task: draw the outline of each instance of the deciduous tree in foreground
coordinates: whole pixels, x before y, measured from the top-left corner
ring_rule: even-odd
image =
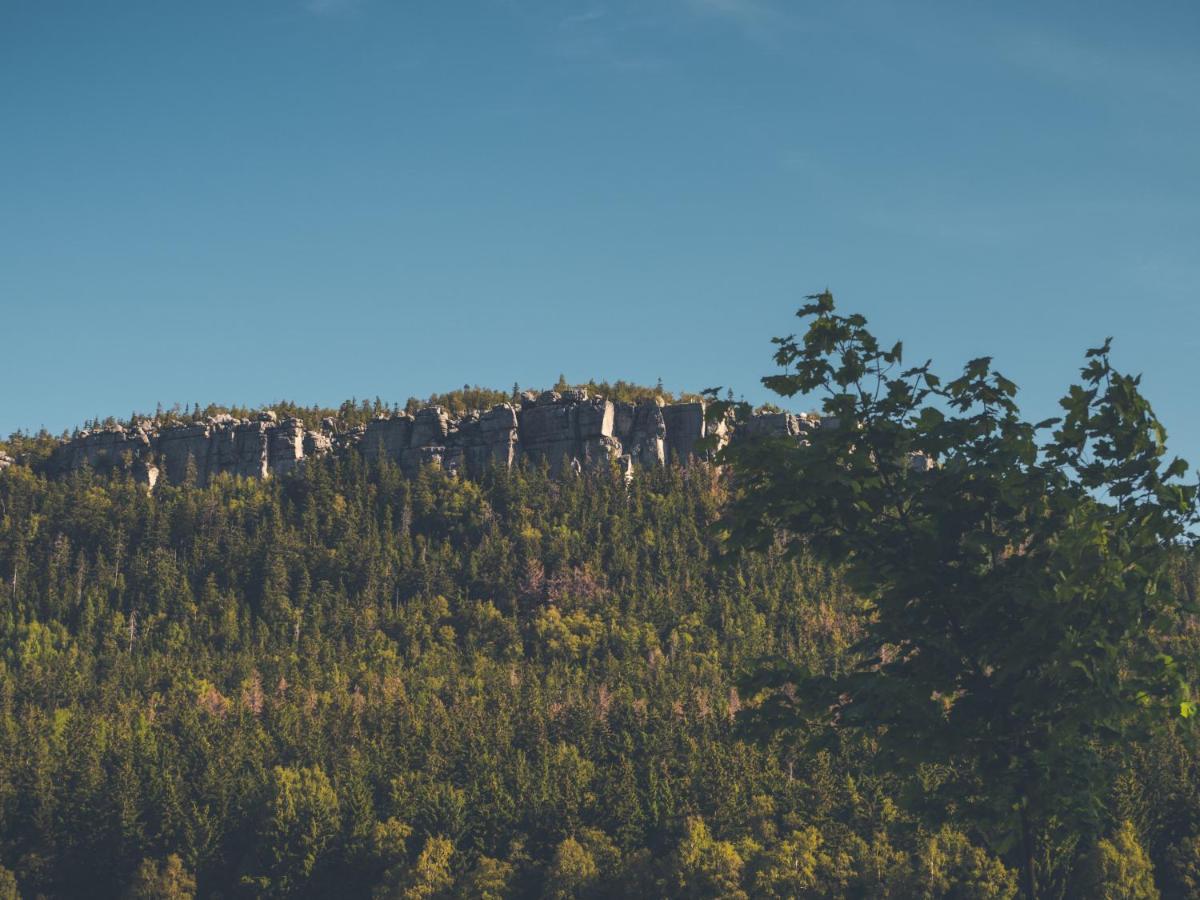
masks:
[[[723,522],[731,548],[762,549],[775,544],[840,565],[861,598],[859,665],[835,677],[780,666],[758,675],[765,699],[747,714],[752,725],[829,740],[863,728],[880,744],[879,764],[919,774],[921,802],[974,823],[990,847],[1020,864],[1025,894],[1037,897],[1037,842],[1050,831],[1090,838],[1102,825],[1107,746],[1135,739],[1169,717],[1190,717],[1195,709],[1184,666],[1161,651],[1155,637],[1174,629],[1191,610],[1169,585],[1167,571],[1196,520],[1197,486],[1183,482],[1187,464],[1166,456],[1165,431],[1139,390],[1139,378],[1120,373],[1110,365],[1109,343],[1087,352],[1081,379],[1062,400],[1063,416],[1034,424],[1021,418],[1014,384],[993,370],[989,357],[970,361],[959,378],[942,382],[928,364],[904,369],[901,345],[881,346],[860,315],[840,316],[829,293],[812,296],[798,314],[809,326],[802,337],[777,338],[775,360],[785,370],[763,382],[781,396],[821,394],[823,414],[837,424],[812,430],[803,440],[771,438],[730,443],[718,456],[733,471],[736,498]],[[746,415],[746,405],[721,402],[709,408],[712,416]]]

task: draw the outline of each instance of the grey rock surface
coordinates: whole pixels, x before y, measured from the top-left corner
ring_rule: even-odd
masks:
[[[468,473],[476,477],[490,466],[510,467],[516,462],[519,445],[518,414],[511,404],[501,404],[484,413],[460,421],[457,430],[457,442],[462,451],[462,462]]]
[[[320,457],[332,451],[333,447],[333,438],[326,431],[306,431],[303,440],[303,457]]]
[[[280,475],[293,471],[301,462],[305,455],[305,430],[302,420],[291,418],[269,433],[268,463],[273,474]]]
[[[802,433],[799,417],[791,413],[782,412],[778,413],[765,413],[754,417],[742,426],[744,433],[753,436],[796,436]]]
[[[613,435],[615,416],[614,404],[603,398],[588,398],[584,392],[573,391],[561,396],[556,392],[548,391],[540,395],[533,406],[523,408],[518,417],[518,431],[521,453],[535,463],[547,462],[553,472],[559,472],[572,460],[594,464],[602,457],[613,458],[613,446],[618,452],[621,444]]]
[[[732,435],[725,423],[707,423],[703,402],[664,405],[658,400],[618,404],[580,390],[521,394],[518,405],[506,403],[455,418],[441,407],[426,407],[413,414],[382,415],[366,425],[349,428],[329,417],[316,430],[307,430],[299,418],[280,418],[268,410],[243,420],[225,414],[190,423],[159,423],[147,420],[80,433],[55,448],[45,469],[54,476],[82,468],[124,471],[151,488],[161,481],[207,485],[220,475],[248,478],[282,476],[300,469],[308,458],[358,451],[369,464],[387,459],[410,475],[431,464],[476,477],[492,466],[511,467],[524,457],[534,464],[546,463],[556,473],[613,466],[629,478],[637,468],[674,464],[687,465],[709,456],[695,447],[700,439],[715,433],[719,443],[736,436],[782,436],[798,438],[823,425],[818,417],[776,412],[757,416]],[[912,460],[914,470],[933,466],[932,461]],[[0,455],[0,468],[14,463]]]
[[[390,418],[377,418],[370,422],[366,427],[361,446],[364,458],[371,462],[375,462],[381,458],[387,458],[398,464],[403,453],[410,445],[413,427],[413,419],[404,413]]]
[[[666,457],[669,462],[684,465],[699,457],[694,445],[705,436],[705,405],[700,402],[664,406],[662,412],[666,428]]]
[[[444,443],[449,433],[449,416],[442,407],[428,407],[418,411],[414,419],[411,440],[411,444],[418,447]]]
[[[666,425],[662,405],[651,400],[637,404],[624,403],[616,404],[614,416],[614,435],[620,440],[631,463],[643,466],[662,465],[666,460]]]

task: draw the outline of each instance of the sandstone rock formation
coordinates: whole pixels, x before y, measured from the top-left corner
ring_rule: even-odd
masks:
[[[702,401],[664,406],[662,411],[666,432],[665,456],[667,461],[683,465],[704,455],[696,450],[695,443],[702,438],[715,434],[719,447],[729,438],[728,425],[724,421],[712,424],[706,422],[706,406]],[[767,427],[764,433],[771,433],[771,428]]]
[[[664,463],[666,459],[666,425],[662,404],[651,401],[646,401],[638,404],[622,403],[616,404],[614,420],[614,433],[622,443],[629,462],[645,466]]]
[[[290,418],[280,423],[273,412],[260,413],[256,420],[243,420],[224,415],[192,424],[160,425],[142,420],[129,428],[111,427],[91,432],[85,431],[59,446],[52,453],[47,467],[50,474],[60,474],[88,466],[96,470],[123,469],[152,487],[162,475],[174,484],[190,480],[203,486],[221,473],[258,478],[290,472],[307,456],[317,456],[332,449],[329,436],[305,431],[302,421]]]
[[[521,452],[536,464],[545,460],[556,473],[572,461],[591,466],[609,462],[621,455],[621,442],[614,437],[614,404],[603,398],[589,398],[585,392],[573,391],[561,396],[554,391],[543,392],[532,404],[524,404],[518,417],[518,432]]]
[[[54,451],[52,462],[54,469],[72,470],[88,466],[95,468],[105,468],[113,465],[130,463],[150,448],[151,442],[147,424],[139,421],[130,429],[111,427],[90,432],[85,431],[76,439],[63,444]]]
[[[761,435],[801,436],[816,428],[822,427],[822,420],[816,415],[799,415],[787,412],[765,413],[755,416],[742,426],[748,435]],[[829,420],[831,426],[836,424],[833,420]]]
[[[370,464],[387,459],[411,475],[430,462],[476,477],[492,466],[509,467],[524,459],[535,465],[545,463],[556,474],[567,468],[594,468],[616,463],[629,475],[635,466],[686,465],[707,455],[695,446],[704,437],[715,434],[719,444],[734,436],[724,423],[707,423],[704,402],[664,405],[659,401],[617,403],[579,391],[522,394],[519,405],[503,404],[455,418],[438,406],[407,414],[379,417],[364,427],[345,429],[334,419],[324,419],[319,430],[307,430],[300,419],[279,419],[269,410],[247,420],[224,415],[186,424],[162,424],[147,420],[81,433],[55,449],[46,468],[53,475],[84,468],[123,470],[152,487],[161,477],[174,484],[190,481],[203,486],[222,474],[251,479],[290,474],[308,459],[330,453],[360,452]],[[738,431],[741,436],[776,435],[798,438],[822,424],[817,417],[773,412],[757,416]]]
[[[459,421],[457,428],[458,439],[463,451],[463,458],[468,472],[474,475],[480,473],[490,465],[511,466],[516,462],[519,445],[518,417],[515,408],[508,404],[501,404],[482,414],[471,414]]]

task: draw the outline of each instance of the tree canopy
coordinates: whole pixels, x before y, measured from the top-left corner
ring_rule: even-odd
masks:
[[[1190,596],[1169,578],[1196,521],[1197,486],[1183,481],[1188,466],[1167,456],[1165,431],[1139,390],[1139,379],[1112,368],[1109,342],[1087,352],[1079,383],[1068,388],[1059,418],[1033,423],[1021,418],[1016,387],[984,358],[970,360],[955,379],[941,379],[929,363],[905,369],[902,344],[882,345],[860,314],[840,315],[829,292],[813,296],[798,314],[808,325],[803,335],[776,339],[775,361],[785,370],[762,381],[782,397],[820,395],[824,422],[798,440],[782,437],[730,443],[719,456],[736,478],[735,495],[722,521],[730,547],[814,557],[836,567],[863,602],[854,612],[860,635],[850,666],[831,672],[783,664],[765,669],[758,684],[777,689],[751,715],[756,725],[829,742],[856,728],[878,741],[877,763],[895,772],[913,767],[923,778],[921,803],[943,816],[966,813],[991,850],[1022,865],[1026,895],[1037,896],[1035,857],[1052,830],[1092,840],[1103,826],[1106,790],[1114,775],[1110,751],[1168,721],[1193,715],[1194,659],[1179,660],[1164,650],[1164,638],[1183,629],[1195,611]],[[713,418],[747,413],[736,404],[715,403]]]

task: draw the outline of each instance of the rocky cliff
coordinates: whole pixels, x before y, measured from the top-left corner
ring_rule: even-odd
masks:
[[[325,419],[319,430],[306,429],[299,419],[278,420],[273,412],[263,412],[251,420],[220,416],[190,424],[160,424],[149,420],[79,434],[53,450],[47,469],[52,474],[63,474],[87,466],[99,470],[121,468],[152,487],[162,477],[173,483],[192,481],[203,486],[221,474],[259,478],[288,473],[308,459],[332,452],[360,452],[369,462],[386,458],[411,474],[430,462],[475,476],[491,465],[510,467],[523,458],[537,464],[544,462],[554,471],[617,463],[628,475],[635,465],[687,464],[705,455],[695,445],[710,433],[703,403],[617,403],[579,391],[557,392],[525,393],[517,404],[503,404],[455,418],[440,407],[375,419],[365,426],[344,430],[335,419]],[[815,418],[781,413],[758,416],[745,430],[749,433],[799,436],[819,423]],[[714,427],[719,443],[730,437],[724,424]]]

